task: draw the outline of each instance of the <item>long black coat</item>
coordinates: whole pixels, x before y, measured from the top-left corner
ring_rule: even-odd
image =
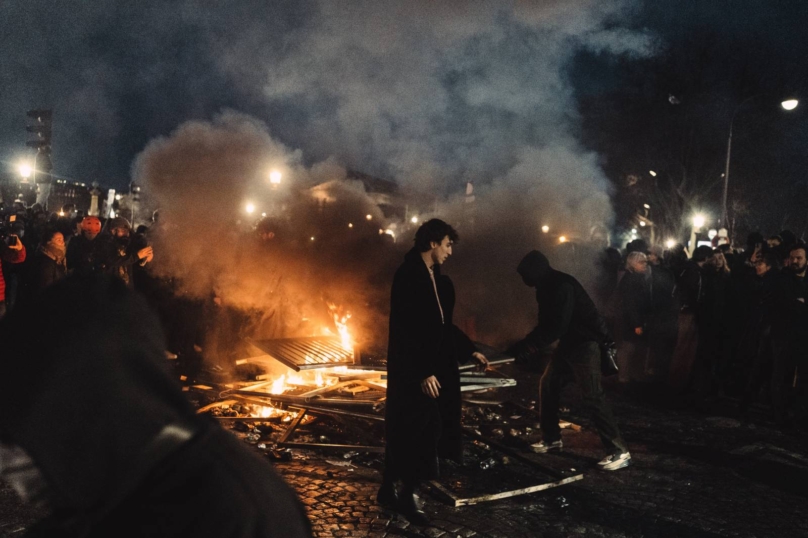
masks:
[[[405,257],[405,261],[395,274],[391,296],[388,357],[388,385],[386,405],[386,472],[394,479],[433,479],[439,475],[438,457],[450,458],[458,461],[462,458],[460,413],[461,407],[458,363],[466,363],[476,349],[468,337],[452,323],[455,294],[451,280],[446,276],[441,275],[439,265],[434,266],[436,286],[444,317],[443,322],[431,278],[419,252],[414,248]],[[421,381],[435,375],[441,386],[439,398],[434,399],[424,394],[420,386]]]

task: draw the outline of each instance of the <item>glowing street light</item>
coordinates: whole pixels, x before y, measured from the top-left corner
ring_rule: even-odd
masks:
[[[26,179],[30,178],[32,174],[32,169],[30,165],[26,164],[21,164],[18,168],[18,170],[21,176]]]
[[[267,214],[264,212],[262,212],[261,216],[264,217],[266,217]]]
[[[249,201],[246,205],[245,209],[248,214],[252,214],[255,210],[255,207],[253,203],[249,203]]]
[[[559,243],[563,243],[567,242],[567,238],[563,235],[559,237]]]
[[[348,223],[348,227],[351,228],[353,227],[353,223]]]
[[[705,215],[697,214],[695,215],[694,215],[692,220],[694,228],[698,229],[704,226],[706,221]]]
[[[366,216],[366,220],[371,221],[373,217],[372,216],[371,214],[367,214]]]
[[[550,229],[548,225],[544,225],[541,227],[541,231],[544,233],[548,233]]]
[[[784,100],[781,104],[782,108],[788,111],[794,110],[798,105],[799,103],[800,102],[796,99],[787,99],[789,100]]]
[[[413,216],[410,220],[413,224],[416,224],[418,222],[418,218],[417,216]]]
[[[275,170],[272,170],[269,175],[271,185],[272,184],[277,185],[281,183],[282,175],[279,171]]]
[[[730,172],[731,152],[734,122],[739,112],[745,104],[761,96],[761,93],[750,97],[740,103],[735,109],[730,122],[725,164],[725,168],[723,178],[722,215],[719,223],[724,227],[728,227],[728,212],[727,203]],[[782,108],[787,111],[793,111],[799,104],[798,100],[792,98],[781,102]]]

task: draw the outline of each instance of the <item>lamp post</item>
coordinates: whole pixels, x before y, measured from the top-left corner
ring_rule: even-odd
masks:
[[[731,150],[734,122],[740,109],[748,102],[760,96],[755,95],[741,102],[736,108],[731,119],[727,147],[724,176],[722,204],[722,210],[721,225],[728,229],[728,212],[727,208],[728,188],[730,170]],[[781,102],[782,108],[787,111],[794,110],[800,102],[796,99],[788,99]]]

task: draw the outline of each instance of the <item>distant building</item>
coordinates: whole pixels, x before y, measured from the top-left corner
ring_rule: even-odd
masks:
[[[401,197],[399,186],[396,182],[374,177],[364,173],[348,169],[346,178],[350,180],[357,180],[362,182],[369,197],[381,210],[386,218],[391,219],[405,219],[406,206]]]

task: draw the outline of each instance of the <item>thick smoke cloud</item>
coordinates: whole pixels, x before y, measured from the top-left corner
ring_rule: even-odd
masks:
[[[133,176],[149,194],[149,203],[160,205],[158,223],[150,234],[158,253],[151,270],[156,276],[176,280],[180,293],[200,301],[216,296],[219,304],[248,313],[252,325],[247,335],[261,339],[337,333],[333,316],[352,315],[351,325],[359,339],[385,332],[381,305],[387,290],[374,284],[380,271],[387,269],[390,236],[377,233],[384,216],[368,197],[361,182],[346,180],[344,168],[329,160],[307,167],[302,165],[300,151],[290,149],[272,138],[263,122],[230,110],[208,122],[197,121],[185,123],[169,136],[152,141],[134,163]],[[270,171],[282,173],[280,185],[270,182]],[[248,203],[255,208],[251,214],[245,209]]]
[[[519,256],[551,239],[538,231],[542,223],[583,243],[593,227],[611,220],[607,184],[596,157],[579,146],[574,91],[566,71],[577,50],[587,49],[610,55],[646,55],[653,49],[649,36],[626,30],[632,16],[632,0],[442,2],[403,0],[388,2],[247,2],[218,7],[144,0],[118,11],[107,5],[85,5],[75,10],[66,3],[38,2],[4,4],[3,82],[19,79],[7,100],[10,109],[52,105],[57,108],[54,161],[57,168],[69,166],[92,179],[110,176],[118,157],[144,145],[129,178],[142,183],[163,218],[154,271],[182,282],[194,297],[215,291],[235,306],[264,308],[265,317],[284,308],[297,310],[271,319],[261,330],[278,335],[304,331],[295,325],[334,291],[322,284],[338,279],[340,292],[366,303],[383,302],[399,252],[375,248],[369,241],[378,239],[376,220],[359,241],[336,234],[329,244],[323,230],[342,230],[357,209],[381,216],[357,186],[340,181],[346,168],[397,181],[410,195],[410,209],[424,218],[438,215],[457,225],[463,240],[446,269],[456,277],[462,319],[489,340],[507,340],[530,323],[535,306],[512,273]],[[275,257],[256,254],[235,237],[238,227],[248,225],[241,210],[249,197],[265,197],[267,169],[282,166],[286,180],[273,210],[296,215],[280,221],[297,249]],[[327,215],[312,211],[310,187],[327,180],[340,194]],[[474,183],[476,202],[467,205],[462,194],[468,181]],[[402,222],[400,226],[399,251],[412,239]],[[294,242],[315,234],[317,249]],[[47,55],[31,54],[40,43],[47,47]],[[89,160],[86,147],[102,148]],[[70,147],[73,140],[83,140],[84,148]],[[3,125],[16,122],[6,112]],[[283,317],[283,326],[267,327]]]

